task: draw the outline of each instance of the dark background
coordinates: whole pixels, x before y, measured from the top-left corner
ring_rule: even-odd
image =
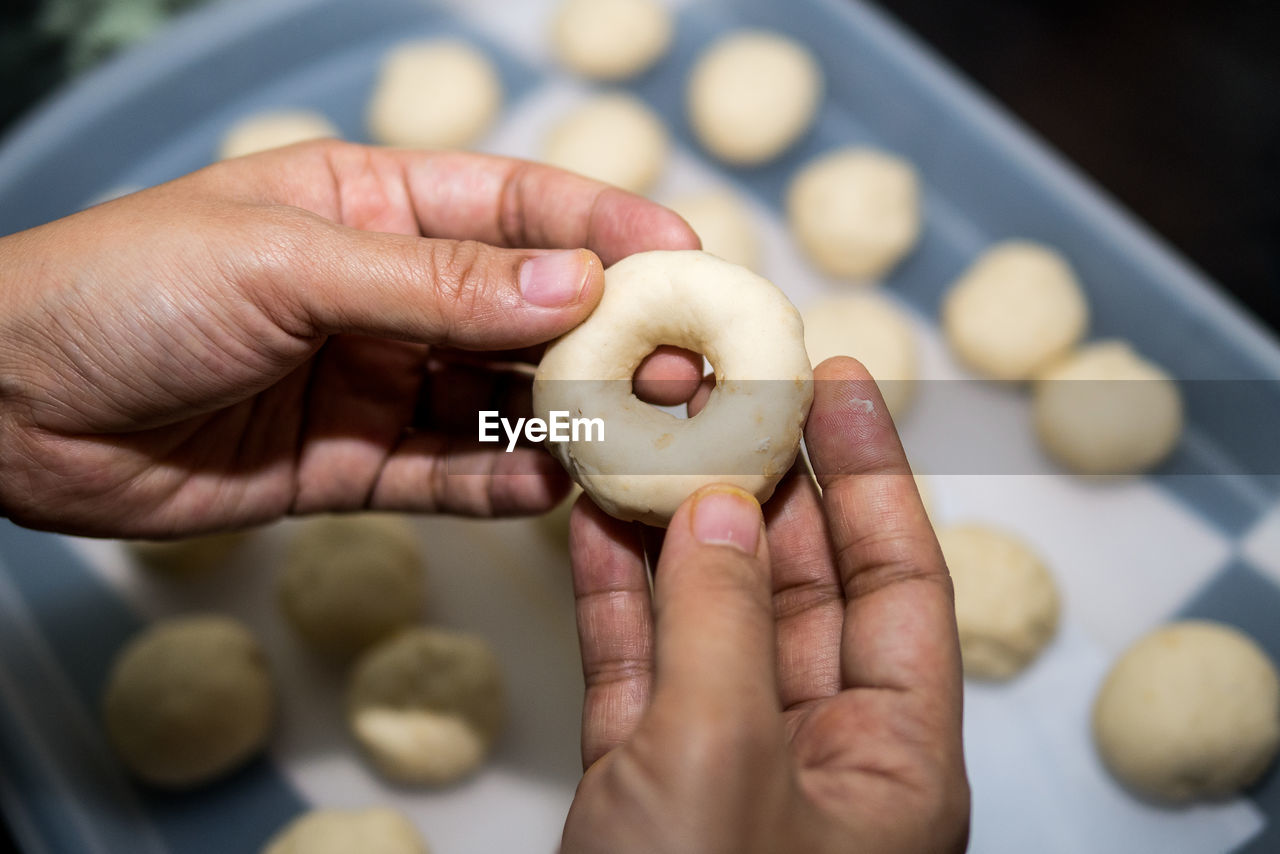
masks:
[[[878,4],[896,16],[1268,323],[1280,332],[1280,5],[1270,0],[880,0]],[[64,78],[64,48],[56,39],[38,36],[31,27],[40,0],[0,0],[0,133]],[[0,852],[14,851],[0,826]]]

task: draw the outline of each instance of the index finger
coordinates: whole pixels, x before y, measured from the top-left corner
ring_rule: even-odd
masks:
[[[841,646],[841,671],[844,687],[889,689],[920,694],[934,709],[959,709],[961,686],[959,651],[951,581],[889,413],[873,380],[861,364],[843,356],[823,362],[815,371],[815,398],[806,430],[807,447],[823,493],[822,498],[838,569],[847,602]]]

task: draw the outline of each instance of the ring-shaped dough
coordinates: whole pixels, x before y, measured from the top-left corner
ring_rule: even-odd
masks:
[[[587,441],[584,430],[578,441],[548,442],[549,450],[601,508],[617,518],[665,526],[683,500],[706,483],[729,483],[751,492],[763,503],[794,460],[813,395],[812,378],[799,313],[776,285],[749,271],[698,250],[646,252],[630,256],[607,270],[604,297],[588,320],[549,346],[534,379],[533,399],[536,416],[548,421],[553,411],[566,411],[570,418],[600,418],[605,424],[605,441]],[[705,355],[715,370],[716,385],[703,411],[686,421],[640,401],[632,392],[632,375],[642,360],[660,344],[684,347]]]

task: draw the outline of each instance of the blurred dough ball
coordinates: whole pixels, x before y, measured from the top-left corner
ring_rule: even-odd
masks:
[[[585,76],[605,80],[619,80],[639,74],[653,65],[667,50],[672,40],[673,26],[669,10],[656,0],[564,0],[555,15],[551,33],[552,46],[558,60],[569,69]]]
[[[1026,380],[1069,351],[1083,338],[1088,322],[1088,308],[1083,291],[1066,260],[1054,250],[1029,242],[1009,241],[989,249],[957,280],[944,299],[942,310],[943,327],[949,343],[959,358],[979,374],[999,380]]]
[[[918,474],[913,474],[916,487],[920,497],[923,508],[931,524],[936,524],[934,520],[936,509],[936,499],[935,499],[932,485],[925,476]]]
[[[217,616],[194,616],[168,619],[155,623],[129,642],[117,656],[109,676],[104,701],[105,725],[110,741],[128,768],[139,778],[154,785],[173,788],[194,786],[214,779],[241,765],[262,748],[268,735],[275,709],[274,687],[262,649],[248,629],[233,619]]]
[[[998,680],[1009,679],[1031,663],[1055,634],[1059,616],[1059,596],[1052,576],[1036,554],[1020,540],[1004,532],[980,525],[955,525],[938,530],[938,538],[954,584],[956,613],[965,676]]]
[[[340,131],[328,118],[317,112],[306,110],[283,110],[252,115],[238,121],[224,134],[219,147],[219,158],[224,160],[281,147],[308,140],[339,137]]]
[[[648,192],[659,178],[666,164],[669,144],[666,130],[659,117],[642,102],[629,95],[615,93],[597,96],[564,117],[548,134],[544,148],[544,162],[641,194]]]
[[[1101,758],[1117,779],[1141,794],[1170,802],[1228,797],[1257,780],[1273,760],[1280,742],[1280,683],[1274,664],[1254,641],[1234,628],[1209,621],[1189,620],[1166,625],[1143,637],[1119,658],[1101,687],[1093,709],[1093,733]]]
[[[339,657],[350,656],[421,618],[425,589],[423,556],[413,529],[401,517],[362,515],[324,517],[306,521],[291,540],[278,583],[278,600],[284,616],[303,639],[316,650]]]
[[[728,163],[743,166],[762,164],[777,157],[799,139],[813,124],[823,94],[823,75],[816,58],[805,46],[790,38],[770,32],[749,30],[727,35],[710,46],[696,61],[688,81],[687,114],[693,132],[708,151]]]
[[[147,569],[167,574],[191,576],[203,574],[224,564],[234,550],[248,538],[249,531],[231,531],[195,537],[168,541],[133,540],[125,542],[126,548]]]
[[[408,148],[464,148],[476,142],[491,126],[501,107],[503,96],[501,79],[493,63],[484,53],[462,41],[444,39],[409,42],[395,47],[384,57],[379,76],[368,110],[368,126],[371,137],[379,143]]]
[[[921,232],[920,193],[916,170],[907,161],[888,153],[861,147],[845,147],[816,158],[799,170],[790,183],[786,196],[787,215],[794,236],[820,270],[832,275],[857,279],[877,277],[887,272],[913,248]]]
[[[405,631],[367,651],[354,667],[348,691],[347,710],[349,724],[356,739],[374,765],[388,780],[411,784],[446,784],[472,773],[483,761],[502,727],[503,695],[499,664],[488,644],[479,637],[423,627]]]
[[[1043,372],[1034,386],[1033,415],[1038,436],[1046,451],[1058,462],[1076,472],[1086,474],[1125,474],[1143,471],[1157,464],[1176,447],[1183,425],[1182,401],[1177,385],[1163,369],[1137,355],[1127,342],[1112,340],[1087,345]]]
[[[877,293],[859,292],[824,298],[810,305],[803,314],[805,344],[812,364],[816,365],[828,358],[839,355],[851,356],[861,361],[876,381],[891,413],[896,419],[904,416],[914,398],[918,369],[916,335],[910,319],[893,301]]]
[[[268,841],[261,854],[388,854],[429,854],[429,848],[417,829],[404,814],[392,808],[375,807],[362,809],[319,809],[308,812],[292,821]]]
[[[679,197],[667,205],[687,221],[701,239],[703,250],[732,263],[753,270],[759,270],[759,237],[745,200],[728,191],[714,190]]]

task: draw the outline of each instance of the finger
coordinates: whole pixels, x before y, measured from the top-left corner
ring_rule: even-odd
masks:
[[[678,509],[667,529],[655,578],[655,679],[652,708],[660,715],[683,721],[721,721],[726,728],[757,732],[778,714],[773,625],[767,549],[759,506],[750,494],[731,486],[713,485],[699,490]]]
[[[783,708],[832,696],[841,689],[840,652],[845,602],[829,544],[820,496],[803,463],[795,466],[763,508],[772,567],[772,596],[776,635],[779,696]]]
[[[703,364],[701,355],[685,349],[666,345],[659,347],[642,361],[635,373],[634,392],[641,400],[659,406],[674,406],[688,401],[696,391],[703,374]]]
[[[584,770],[613,748],[629,740],[648,704],[653,664],[653,633],[650,587],[635,527],[610,517],[584,496],[575,504],[570,521],[570,540],[576,613],[585,685],[582,725],[582,754]]]
[[[806,431],[807,446],[819,483],[846,603],[842,649],[842,675],[845,686],[882,688],[917,693],[927,709],[948,715],[959,709],[960,673],[957,633],[950,579],[887,408],[866,368],[852,359],[837,356],[815,369],[815,396]]]
[[[480,243],[357,231],[303,213],[276,213],[282,232],[269,243],[275,250],[262,256],[260,274],[231,276],[278,326],[304,339],[333,334],[358,334],[475,350],[507,350],[531,346],[559,336],[584,320],[598,302],[603,289],[603,270],[599,259],[587,250],[504,250]]]

